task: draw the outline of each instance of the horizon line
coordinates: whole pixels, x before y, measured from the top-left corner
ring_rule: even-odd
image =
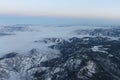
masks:
[[[45,15],[41,14],[37,15],[25,14],[17,14],[13,13],[15,14],[11,13],[13,14],[3,13],[5,14],[1,13],[0,12],[0,17],[6,17],[4,16],[9,17],[39,17],[37,18],[43,17],[56,18],[64,18],[77,19],[98,19],[102,20],[100,19],[105,20],[120,20],[120,17],[115,16],[117,17],[113,16],[115,17],[110,16],[112,17],[102,16],[104,17],[100,16],[91,16],[87,15],[89,16],[81,15],[82,16],[78,15],[80,16],[75,15],[77,16],[73,15]]]

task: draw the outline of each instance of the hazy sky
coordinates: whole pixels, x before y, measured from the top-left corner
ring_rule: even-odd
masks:
[[[69,22],[69,20],[70,18],[72,23],[72,18],[78,18],[78,19],[74,20],[74,22],[78,23],[80,22],[76,22],[79,18],[80,20],[85,19],[104,19],[118,21],[120,21],[120,0],[0,0],[0,23],[15,22],[21,22],[21,23],[26,21],[27,22],[28,20],[28,23],[33,22],[38,22],[43,20],[43,17],[45,17],[44,20],[45,22],[45,18],[47,20],[49,18],[54,19],[53,22],[59,17],[60,18],[64,18],[61,21],[65,20]],[[32,19],[34,20],[29,20]],[[25,20],[22,20],[23,19]]]

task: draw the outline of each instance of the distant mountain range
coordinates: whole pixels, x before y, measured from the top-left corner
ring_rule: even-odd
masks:
[[[92,26],[94,27],[86,26],[66,26],[68,27],[53,26],[29,25],[19,26],[1,26],[0,29],[0,35],[4,35],[0,37],[0,55],[0,80],[120,80],[120,27],[102,27]],[[8,35],[11,34],[13,35]]]

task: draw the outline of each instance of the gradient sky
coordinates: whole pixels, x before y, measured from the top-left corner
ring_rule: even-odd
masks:
[[[120,0],[0,0],[0,23],[35,23],[43,23],[47,22],[51,23],[56,21],[56,20],[62,23],[62,22],[66,23],[70,23],[72,22],[76,24],[78,23],[79,24],[82,20],[83,18],[83,21],[87,22],[91,22],[92,19],[93,21],[93,22],[97,20],[98,21],[102,21],[102,19],[104,23],[105,21],[110,22],[115,22],[119,23],[120,19]],[[86,21],[85,20],[86,18]]]

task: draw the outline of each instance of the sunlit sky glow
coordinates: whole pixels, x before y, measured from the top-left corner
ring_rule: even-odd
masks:
[[[20,16],[24,17],[25,19],[25,16],[27,21],[27,17],[37,18],[40,17],[51,17],[68,18],[83,18],[106,19],[116,20],[120,20],[120,0],[0,0],[0,20],[4,22],[8,20],[6,19],[12,17],[16,18],[15,17],[19,19]],[[5,21],[1,20],[2,19],[6,20]]]

